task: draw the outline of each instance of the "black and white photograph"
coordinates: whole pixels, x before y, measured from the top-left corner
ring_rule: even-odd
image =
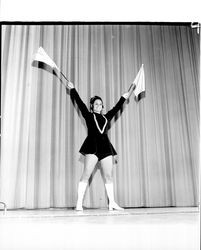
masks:
[[[41,249],[56,250],[73,249],[154,250],[200,250],[200,63],[200,22],[153,22],[71,21],[10,21],[2,20],[1,25],[1,152],[0,175],[0,250],[14,249],[29,250]]]

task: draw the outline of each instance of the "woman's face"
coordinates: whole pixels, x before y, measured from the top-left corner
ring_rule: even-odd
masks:
[[[97,113],[101,113],[102,109],[103,109],[103,105],[101,100],[100,99],[96,99],[93,104],[93,111]]]

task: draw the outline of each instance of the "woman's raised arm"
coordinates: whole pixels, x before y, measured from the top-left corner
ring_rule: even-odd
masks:
[[[75,100],[84,118],[88,115],[89,112],[87,107],[80,97],[74,86],[74,84],[70,82],[68,82],[68,86],[70,90],[70,95],[73,101],[74,100]]]

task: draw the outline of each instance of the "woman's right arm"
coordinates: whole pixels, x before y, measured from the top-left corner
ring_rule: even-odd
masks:
[[[68,86],[70,90],[70,95],[73,100],[75,100],[84,118],[86,117],[89,112],[86,106],[80,97],[74,86],[74,84],[70,82],[68,82]]]

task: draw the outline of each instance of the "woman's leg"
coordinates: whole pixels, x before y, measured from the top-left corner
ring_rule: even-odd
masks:
[[[86,154],[85,159],[84,170],[82,176],[80,180],[83,182],[88,182],[89,179],[98,161],[98,157],[96,155],[92,154]]]
[[[105,179],[105,183],[108,184],[113,182],[113,160],[112,155],[106,157],[99,162],[101,162],[101,166],[103,171],[103,174]]]
[[[119,210],[123,210],[123,208],[119,207],[114,200],[114,195],[113,178],[113,161],[112,156],[108,156],[100,161],[102,166],[104,176],[105,180],[105,185],[109,201],[109,210],[113,210],[114,209]]]
[[[88,182],[89,179],[91,175],[98,160],[97,156],[93,154],[87,154],[85,157],[85,163],[84,170],[82,176],[78,185],[78,196],[76,208],[77,211],[81,211],[83,210],[82,205],[84,196]]]

